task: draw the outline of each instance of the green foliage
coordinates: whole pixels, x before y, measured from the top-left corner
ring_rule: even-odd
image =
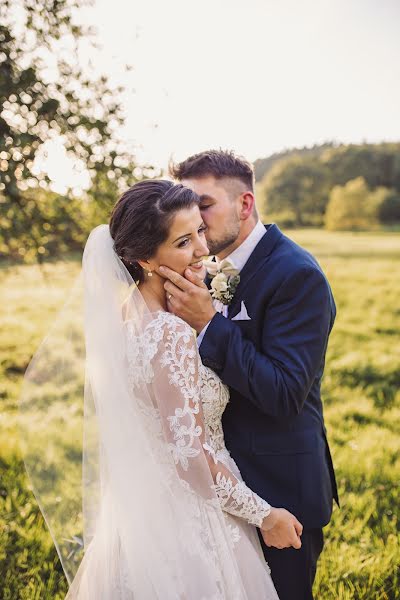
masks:
[[[377,222],[390,226],[400,222],[399,211],[400,181],[400,144],[386,143],[384,144],[344,145],[338,147],[327,145],[275,155],[264,161],[265,172],[262,180],[257,184],[259,208],[266,220],[271,221],[271,213],[276,222],[291,225],[287,218],[288,213],[295,215],[293,226],[320,226],[324,223],[326,208],[335,187],[343,187],[351,181],[363,177],[372,204],[374,204],[371,192],[376,192],[375,203],[381,207],[377,213],[372,209],[371,222],[368,222],[368,202],[363,204],[363,212],[355,226],[367,229],[376,227]],[[359,203],[351,209],[347,201],[345,209],[355,214],[360,208]],[[259,168],[261,163],[256,161]],[[344,224],[339,227],[345,229]]]
[[[82,251],[88,235],[92,228],[101,223],[107,222],[112,208],[120,194],[119,186],[104,174],[99,173],[90,192],[81,197],[76,197],[71,194],[62,196],[47,189],[37,188],[21,192],[20,198],[24,205],[24,212],[16,218],[14,210],[10,208],[0,220],[2,227],[0,231],[0,257],[27,262],[37,262],[41,263],[47,258],[52,258],[61,256],[68,252]]]
[[[336,230],[366,230],[378,227],[378,208],[386,193],[385,189],[378,189],[374,192],[370,191],[365,181],[361,176],[357,178],[349,181],[343,186],[335,186],[331,191],[325,217],[325,225],[327,229]]]
[[[27,262],[31,262],[37,259],[41,263],[45,257],[63,254],[68,251],[76,251],[81,249],[87,236],[86,232],[90,226],[90,213],[89,206],[77,198],[60,196],[51,191],[39,188],[35,190],[29,190],[21,193],[21,198],[24,204],[24,213],[17,220],[11,208],[2,219],[2,228],[0,234],[0,256],[16,259],[22,259]]]
[[[327,175],[323,166],[311,158],[300,158],[295,156],[282,163],[276,164],[271,171],[264,187],[266,202],[266,212],[290,211],[295,214],[296,221],[295,225],[302,226],[310,215],[320,214],[324,212],[328,197],[326,185]]]
[[[116,139],[116,129],[123,124],[123,114],[117,99],[119,90],[111,90],[105,77],[94,79],[80,68],[78,60],[80,39],[89,40],[92,33],[75,22],[76,9],[85,4],[86,0],[21,0],[16,11],[14,2],[4,0],[0,5],[0,197],[2,239],[0,252],[4,255],[29,257],[46,255],[47,244],[42,238],[61,236],[61,219],[66,218],[65,227],[75,229],[76,221],[67,217],[76,211],[87,212],[83,206],[78,206],[71,193],[55,202],[51,195],[46,196],[41,192],[48,189],[49,180],[46,174],[35,169],[35,161],[47,141],[57,138],[62,140],[68,156],[86,167],[96,187],[99,180],[118,181],[119,189],[134,182],[132,158]],[[60,251],[71,243],[71,249],[75,246],[75,238],[81,236],[78,228],[60,242]],[[52,225],[52,219],[48,220],[48,213],[58,211],[57,228],[45,230],[44,224]],[[68,52],[62,51],[63,44],[68,48]]]
[[[400,191],[400,143],[384,143],[382,144],[364,144],[358,145],[352,144],[339,146],[338,148],[325,150],[321,156],[321,162],[326,165],[329,171],[332,185],[343,185],[350,180],[359,177],[363,177],[368,187],[372,189],[379,187],[393,188]]]
[[[400,235],[384,233],[344,233],[303,230],[290,234],[294,239],[317,256],[332,286],[338,311],[328,350],[323,386],[324,412],[338,480],[341,509],[335,508],[331,524],[325,529],[326,543],[319,565],[314,589],[317,600],[400,600],[400,524],[398,510],[400,495],[398,484],[400,476],[400,434],[399,349],[396,341],[400,333],[400,313],[397,299],[400,292]]]
[[[316,160],[322,155],[324,151],[336,147],[334,143],[326,143],[321,145],[315,145],[311,147],[295,148],[276,153],[273,154],[265,158],[257,159],[254,164],[255,179],[257,183],[261,181],[277,162],[281,162],[287,159],[295,156],[300,157],[307,157]]]
[[[319,565],[315,587],[315,597],[319,600],[400,600],[400,527],[398,509],[400,502],[400,401],[399,360],[400,312],[398,302],[400,291],[400,235],[384,233],[347,233],[305,229],[292,232],[291,237],[316,255],[331,283],[338,308],[337,320],[330,339],[323,388],[326,422],[338,478],[342,509],[335,508],[331,524],[325,529],[326,543]],[[17,403],[23,374],[31,355],[52,322],[56,310],[64,300],[66,291],[78,272],[79,263],[71,260],[57,262],[0,269],[0,294],[4,314],[0,337],[0,397],[2,421],[0,432],[0,577],[3,599],[62,599],[67,587],[52,542],[41,517],[23,470],[18,433]],[[24,425],[35,431],[35,415],[26,413]],[[65,427],[65,447],[71,444]]]
[[[276,223],[279,227],[289,229],[295,228],[297,223],[296,215],[294,211],[288,210],[284,210],[277,213],[272,213],[268,212],[267,215],[263,216],[262,220],[266,223]]]
[[[61,599],[65,597],[67,587],[64,575],[39,509],[34,498],[29,490],[24,473],[24,465],[18,457],[7,457],[0,462],[0,467],[2,474],[0,492],[2,513],[0,535],[0,570],[2,598],[6,600],[14,600],[18,598],[29,600],[36,599]],[[34,556],[36,561],[31,562]]]
[[[385,224],[390,225],[396,223],[400,223],[400,193],[392,190],[388,190],[386,197],[382,201],[379,207],[378,212],[380,221]]]

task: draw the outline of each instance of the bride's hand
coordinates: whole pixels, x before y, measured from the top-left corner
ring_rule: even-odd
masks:
[[[270,547],[274,547],[280,549],[292,547],[296,549],[301,548],[301,537],[303,529],[302,524],[289,512],[282,508],[276,508],[272,507],[269,515],[265,517],[261,526],[261,531],[265,544]]]

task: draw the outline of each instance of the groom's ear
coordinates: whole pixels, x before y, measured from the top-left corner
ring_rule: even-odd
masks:
[[[247,192],[242,193],[240,197],[241,206],[240,211],[240,220],[246,220],[254,214],[255,200],[254,194],[249,191],[245,191]]]

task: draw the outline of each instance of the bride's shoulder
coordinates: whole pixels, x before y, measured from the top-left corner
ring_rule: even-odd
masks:
[[[167,352],[171,354],[180,353],[193,354],[195,346],[194,332],[187,323],[178,317],[170,313],[161,310],[146,315],[144,319],[140,321],[130,320],[125,321],[127,347],[126,347],[128,362],[132,365],[144,367]]]
[[[184,321],[179,317],[171,313],[160,310],[155,312],[149,313],[138,323],[134,321],[130,320],[125,321],[128,337],[145,345],[148,344],[160,343],[162,340],[167,341],[172,341],[181,338],[187,342],[195,341],[195,334],[193,329]]]
[[[194,333],[191,327],[183,320],[179,317],[169,312],[160,310],[153,314],[153,318],[147,326],[154,330],[157,330],[166,334],[183,334],[190,335],[194,337]]]

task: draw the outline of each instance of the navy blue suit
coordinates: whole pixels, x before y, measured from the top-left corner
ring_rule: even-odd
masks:
[[[218,312],[210,323],[200,346],[200,352],[203,363],[213,369],[230,388],[230,401],[222,418],[226,444],[237,464],[247,485],[274,506],[287,508],[302,522],[305,531],[302,550],[275,550],[264,547],[264,552],[272,570],[273,579],[282,600],[312,599],[311,588],[317,559],[322,547],[322,527],[330,521],[333,497],[338,502],[336,482],[324,424],[320,390],[328,338],[334,322],[336,311],[331,289],[315,258],[284,235],[275,224],[265,226],[267,231],[254,250],[240,274],[240,280],[226,319]],[[251,320],[230,321],[240,310],[243,300]],[[294,573],[309,569],[311,582],[303,584]],[[309,533],[313,539],[311,549],[306,547]],[[286,581],[294,575],[293,586]]]

